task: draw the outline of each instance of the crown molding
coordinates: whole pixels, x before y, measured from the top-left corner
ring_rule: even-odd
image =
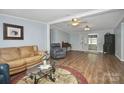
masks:
[[[44,22],[33,20],[27,18],[19,17],[11,15],[5,14],[0,14],[0,16],[3,16],[15,18],[23,20],[31,21],[32,22],[44,24],[49,24]]]
[[[71,20],[73,18],[77,18],[90,16],[95,14],[99,14],[107,12],[113,10],[111,9],[98,9],[91,11],[80,14],[75,15],[73,16],[65,17],[61,19],[60,19],[53,21],[47,23],[52,24],[53,24],[65,21]]]

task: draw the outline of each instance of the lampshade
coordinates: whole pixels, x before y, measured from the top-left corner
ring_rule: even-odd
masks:
[[[87,25],[84,27],[84,31],[88,31],[92,29]]]

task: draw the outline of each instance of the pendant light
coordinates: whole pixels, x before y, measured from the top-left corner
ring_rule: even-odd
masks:
[[[91,29],[87,24],[84,28],[84,31],[90,31]]]
[[[79,25],[80,22],[77,18],[73,18],[72,21],[72,26],[76,26]]]

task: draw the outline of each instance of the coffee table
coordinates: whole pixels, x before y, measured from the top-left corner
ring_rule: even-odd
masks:
[[[27,70],[26,75],[31,79],[32,79],[34,84],[38,84],[39,80],[44,77],[48,78],[53,82],[55,82],[55,76],[54,78],[55,68],[55,62],[53,62],[55,61],[51,62],[50,66],[51,65],[48,69],[42,69],[38,68],[41,67],[39,66],[43,64],[41,64],[37,65]]]

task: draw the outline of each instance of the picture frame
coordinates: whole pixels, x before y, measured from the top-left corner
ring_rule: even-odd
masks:
[[[13,24],[3,23],[3,39],[6,40],[23,40],[24,38],[23,26],[15,25]]]

